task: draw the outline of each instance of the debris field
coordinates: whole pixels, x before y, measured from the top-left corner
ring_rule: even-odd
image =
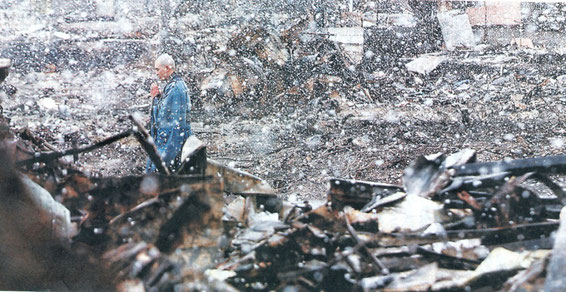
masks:
[[[566,236],[563,207],[565,200],[564,111],[566,76],[561,38],[566,13],[563,4],[521,2],[508,6],[505,17],[497,16],[501,6],[470,1],[403,1],[308,5],[293,9],[276,3],[271,11],[259,8],[250,23],[246,5],[207,10],[215,3],[179,4],[166,19],[168,37],[156,16],[142,15],[136,23],[128,14],[95,15],[99,10],[58,18],[37,16],[36,23],[24,31],[17,16],[35,12],[24,8],[28,0],[0,5],[0,32],[0,73],[0,194],[3,198],[0,208],[0,290],[97,290],[322,291],[561,291],[566,257],[562,252]],[[150,101],[147,96],[156,46],[165,47],[183,62],[179,69],[192,89],[194,135],[184,144],[181,169],[174,173],[162,165],[145,127]],[[143,168],[148,157],[161,167],[156,174],[146,175]]]

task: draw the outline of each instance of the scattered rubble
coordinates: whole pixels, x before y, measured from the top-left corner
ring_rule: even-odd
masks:
[[[193,126],[198,137],[185,144],[182,169],[176,174],[163,167],[158,175],[143,176],[143,162],[149,154],[161,166],[143,131],[143,114],[148,108],[149,65],[162,28],[147,12],[156,1],[135,2],[140,22],[123,13],[115,1],[95,1],[103,6],[62,17],[48,14],[58,25],[48,26],[49,19],[20,17],[27,11],[6,9],[12,4],[22,8],[22,1],[0,5],[0,12],[9,16],[1,21],[0,56],[12,58],[12,70],[0,88],[0,136],[6,163],[0,170],[0,196],[21,193],[36,199],[25,205],[8,200],[2,207],[3,218],[37,218],[48,234],[24,232],[27,222],[9,222],[0,226],[1,254],[9,254],[14,266],[2,266],[1,282],[14,289],[267,290],[470,290],[550,290],[560,287],[562,231],[560,215],[564,202],[563,114],[565,75],[559,37],[552,42],[532,34],[560,32],[562,4],[522,4],[510,7],[505,17],[495,16],[502,6],[477,3],[451,3],[448,12],[437,13],[437,1],[416,1],[308,4],[295,8],[281,1],[261,1],[248,5],[226,5],[210,10],[216,2],[180,2],[168,24],[172,38],[167,45],[183,63],[178,67],[188,80],[194,99]],[[517,28],[517,34],[506,35],[500,43],[497,31]],[[21,20],[33,22],[23,33],[14,28]],[[277,14],[258,8],[264,2],[270,2]]]
[[[264,180],[206,159],[206,145],[192,138],[184,148],[184,161],[179,173],[174,174],[100,178],[90,177],[56,161],[62,156],[79,154],[127,137],[131,131],[119,137],[112,137],[85,149],[40,154],[16,163],[23,166],[21,170],[44,187],[38,185],[22,174],[15,180],[9,178],[15,171],[8,165],[0,178],[2,195],[14,194],[20,181],[24,188],[20,191],[41,203],[28,207],[15,202],[6,201],[4,213],[16,206],[29,214],[23,218],[45,218],[32,226],[52,233],[43,238],[31,231],[39,242],[59,242],[60,252],[72,258],[81,252],[85,260],[107,267],[112,278],[99,271],[93,286],[107,285],[122,289],[157,289],[268,290],[285,288],[327,290],[335,288],[396,291],[419,290],[442,290],[514,287],[561,287],[555,280],[561,253],[552,252],[552,246],[560,246],[559,216],[565,192],[545,175],[562,173],[565,165],[563,156],[496,162],[475,163],[475,151],[467,150],[449,156],[439,155],[419,158],[404,171],[404,187],[393,185],[343,179],[331,179],[326,203],[315,207],[306,202],[299,204],[280,201]],[[542,197],[523,183],[530,179],[542,180],[561,199]],[[20,239],[13,233],[28,229],[5,230],[0,238],[4,250],[19,253],[26,250],[14,250]],[[55,288],[39,274],[29,285],[35,288]],[[10,139],[4,139],[1,155],[11,162],[17,156],[6,151]],[[537,273],[523,281],[518,272],[536,267]],[[228,204],[224,203],[224,194],[242,195]],[[28,287],[8,280],[10,290]],[[32,148],[40,147],[31,140],[19,140]],[[143,132],[142,126],[133,118],[136,131]],[[550,270],[546,283],[544,269],[547,264]],[[53,275],[55,282],[62,280],[63,275]],[[140,142],[151,144],[141,133]],[[18,266],[19,270],[42,267]],[[52,196],[61,202],[66,208],[53,201]],[[30,255],[29,264],[39,256]]]

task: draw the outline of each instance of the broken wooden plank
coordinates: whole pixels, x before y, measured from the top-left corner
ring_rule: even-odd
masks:
[[[89,196],[83,196],[73,199],[72,205],[78,209],[87,211],[83,224],[82,232],[79,236],[84,238],[79,241],[105,240],[105,233],[110,222],[119,224],[123,223],[124,219],[131,218],[137,211],[136,207],[140,204],[146,201],[157,197],[162,198],[169,198],[174,194],[178,193],[182,187],[211,182],[213,177],[189,176],[147,175],[145,176],[131,176],[119,178],[91,178],[88,191]],[[65,202],[66,206],[71,203]]]
[[[372,240],[373,243],[368,243],[369,247],[390,246],[401,246],[413,244],[421,245],[448,240],[455,240],[476,238],[480,238],[485,245],[496,245],[513,242],[518,242],[537,238],[541,238],[541,236],[548,237],[558,228],[559,222],[544,222],[542,223],[537,223],[517,225],[509,227],[497,228],[454,230],[448,230],[445,235],[441,236],[437,235],[427,235],[420,233],[395,233],[389,234],[383,233],[379,233],[376,239]]]
[[[550,257],[548,256],[538,260],[525,270],[522,271],[513,277],[507,280],[504,287],[504,291],[543,291],[543,285],[537,283],[533,283],[546,272],[546,267],[548,263]]]
[[[276,196],[276,193],[268,183],[262,179],[246,172],[226,166],[216,161],[209,159],[207,159],[206,175],[212,176],[220,178],[224,181],[224,191],[228,193],[238,194],[246,196],[251,195]]]
[[[27,166],[31,165],[35,163],[44,162],[48,162],[59,158],[65,156],[70,155],[74,155],[95,150],[120,140],[133,134],[133,130],[128,130],[116,135],[112,136],[94,144],[86,147],[80,148],[75,148],[59,152],[54,152],[38,153],[35,157],[28,159],[15,162],[17,166]]]
[[[214,267],[217,260],[221,258],[222,252],[218,245],[224,231],[222,221],[223,191],[223,182],[219,179],[210,179],[206,180],[196,180],[189,183],[185,183],[173,191],[160,194],[116,219],[101,232],[112,239],[106,244],[110,247],[119,245],[125,242],[146,242],[156,247],[162,254],[166,254],[169,262],[180,269],[179,275],[186,276],[202,272],[206,269]],[[163,176],[168,179],[174,178],[170,176]],[[99,228],[103,228],[107,225],[103,225]]]
[[[453,177],[450,185],[440,191],[439,193],[442,194],[453,191],[468,191],[499,186],[505,182],[505,181],[511,174],[507,172],[498,173],[483,176],[463,176]]]
[[[478,261],[460,257],[456,257],[440,253],[435,252],[425,248],[418,246],[416,252],[421,255],[425,258],[434,260],[438,263],[440,267],[451,269],[470,270],[474,270],[480,263]]]

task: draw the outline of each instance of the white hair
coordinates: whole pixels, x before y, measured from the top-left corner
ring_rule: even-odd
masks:
[[[170,55],[166,54],[162,54],[155,60],[156,65],[167,66],[168,66],[172,69],[175,69],[175,62],[173,58]]]

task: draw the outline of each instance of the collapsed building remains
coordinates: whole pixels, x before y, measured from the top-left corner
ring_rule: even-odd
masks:
[[[160,1],[100,1],[84,6],[83,1],[34,1],[34,8],[54,26],[31,27],[25,35],[1,35],[0,55],[12,61],[0,60],[3,99],[0,109],[0,219],[0,253],[6,260],[0,264],[1,289],[106,290],[320,290],[449,291],[460,290],[559,291],[563,285],[565,227],[563,209],[566,194],[557,179],[566,172],[566,158],[562,155],[538,155],[527,147],[507,152],[520,158],[480,162],[476,151],[465,147],[434,145],[437,132],[411,131],[399,108],[414,106],[420,110],[413,117],[427,129],[433,120],[446,120],[458,126],[441,132],[481,129],[484,112],[462,105],[473,102],[490,108],[508,82],[516,85],[499,108],[492,109],[506,126],[514,119],[546,123],[559,113],[549,99],[564,92],[563,47],[564,4],[519,2],[503,7],[497,3],[473,1],[300,1],[300,5],[277,1],[177,1],[167,9]],[[265,156],[286,153],[265,179],[213,158],[219,146],[190,138],[183,150],[183,165],[177,174],[162,166],[155,175],[128,172],[120,176],[86,172],[72,164],[91,152],[122,143],[138,149],[136,163],[148,156],[158,165],[162,165],[136,111],[146,109],[144,103],[116,111],[124,131],[109,135],[98,131],[86,138],[78,129],[54,139],[41,126],[16,129],[8,118],[23,113],[52,120],[79,118],[86,114],[68,108],[87,104],[78,89],[62,98],[56,88],[47,88],[37,100],[21,102],[9,98],[43,72],[70,85],[76,83],[67,72],[111,70],[114,66],[137,65],[149,60],[160,44],[184,61],[180,70],[190,76],[200,116],[229,113],[256,118],[286,116],[305,121],[278,129],[287,140],[275,147],[257,146],[253,150]],[[325,201],[286,201],[281,194],[299,180],[314,184],[311,171],[283,173],[290,157],[330,169],[317,177],[328,181]],[[447,154],[415,155],[407,166],[401,158],[373,159],[339,170],[334,154],[360,148],[365,156],[378,151],[414,153],[412,147],[431,146],[419,152],[443,152]],[[382,164],[398,170],[399,183],[373,182],[366,169],[383,172]],[[145,75],[139,74],[120,89],[136,97],[144,94]],[[421,109],[439,103],[457,106],[457,111],[426,116]],[[357,137],[335,134],[337,128],[363,132]],[[364,132],[378,128],[378,138]],[[262,128],[258,136],[276,135]],[[197,126],[203,136],[212,130]],[[533,125],[515,124],[522,131]],[[492,144],[511,143],[513,137]],[[393,132],[387,124],[400,124]],[[303,136],[289,138],[294,131]],[[161,8],[158,16],[149,12]],[[290,147],[299,143],[304,149]]]
[[[534,291],[562,286],[561,254],[563,233],[560,216],[566,194],[548,175],[565,174],[566,158],[562,156],[495,162],[475,162],[475,151],[466,150],[448,156],[438,155],[417,158],[403,173],[403,186],[345,179],[330,179],[326,204],[312,207],[309,203],[291,204],[278,198],[266,182],[247,173],[224,166],[206,158],[206,146],[196,139],[185,144],[183,165],[178,173],[154,175],[100,178],[90,177],[57,159],[65,155],[77,155],[133,134],[143,136],[143,130],[132,130],[83,149],[42,153],[38,152],[44,145],[29,132],[13,133],[3,125],[1,154],[7,163],[0,174],[0,188],[4,200],[1,211],[3,218],[20,218],[24,221],[5,221],[2,225],[2,253],[11,256],[2,274],[5,288],[16,289],[56,288],[83,289],[141,289],[231,290],[242,289],[269,290],[286,288],[323,290],[346,289],[398,291],[426,290],[437,291],[484,288]],[[524,184],[530,180],[541,181],[556,197],[542,196]],[[225,203],[225,194],[238,195],[229,203]],[[77,272],[89,268],[88,276],[78,277]],[[142,138],[146,150],[151,151],[152,143]],[[27,274],[24,282],[16,275]]]

